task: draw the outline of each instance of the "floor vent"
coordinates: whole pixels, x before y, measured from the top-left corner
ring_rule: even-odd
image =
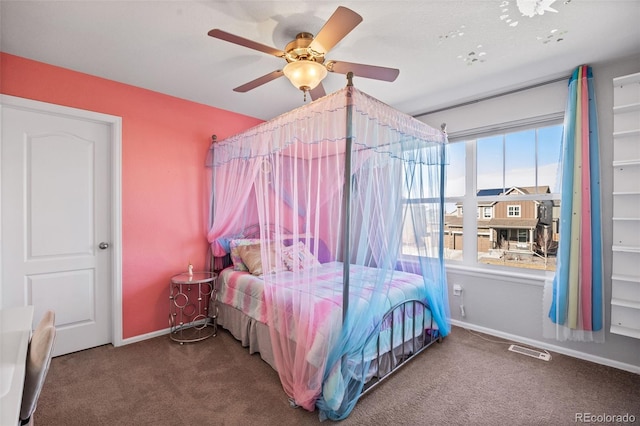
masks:
[[[537,350],[531,349],[516,345],[511,344],[508,350],[514,352],[521,354],[546,361],[550,361],[551,357],[548,353]]]

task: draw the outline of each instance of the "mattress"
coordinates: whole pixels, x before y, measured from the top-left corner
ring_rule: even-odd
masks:
[[[218,282],[218,301],[234,307],[251,317],[268,324],[264,290],[265,283],[263,276],[256,276],[244,271],[237,271],[232,268],[226,268],[220,272]],[[317,299],[319,303],[326,302],[339,308],[342,304],[342,294],[343,264],[339,262],[329,262],[319,265],[314,272],[313,296]],[[422,299],[424,283],[422,276],[402,271],[393,271],[382,289],[388,296],[385,303],[387,310],[403,301],[411,299]],[[360,297],[359,304],[366,303],[374,289],[373,283],[378,279],[378,271],[373,268],[352,264],[350,286],[357,289],[354,293],[366,297]],[[278,286],[284,292],[297,292],[304,291],[297,282],[299,275],[289,271],[278,272]]]
[[[313,347],[308,357],[310,362],[315,364],[321,361],[323,354],[328,343],[323,340],[324,336],[337,335],[327,330],[340,327],[342,319],[342,293],[343,265],[340,261],[321,264],[314,272],[314,286],[301,285],[297,281],[300,276],[288,271],[278,272],[278,303],[295,303],[302,291],[307,291],[307,287],[313,287],[314,312],[321,315],[313,315],[319,320],[313,329],[318,335],[315,352]],[[259,322],[269,325],[265,296],[265,284],[263,276],[255,276],[243,271],[235,271],[231,267],[221,271],[218,281],[218,301],[233,307]],[[423,299],[424,278],[418,275],[401,271],[393,271],[384,285],[382,293],[386,293],[387,297],[384,303],[385,310],[372,318],[371,330],[377,326],[385,312],[400,303],[412,299]],[[350,285],[359,298],[352,297],[350,309],[364,313],[369,307],[369,302],[379,271],[368,267],[352,265]],[[415,335],[413,324],[420,325],[425,321],[430,324],[430,314],[427,310],[428,318],[423,318],[424,311],[418,306],[415,313],[410,306],[403,314],[409,319],[404,330],[404,339],[399,337],[400,330],[394,331],[394,341],[398,344],[404,340],[410,339]],[[295,330],[278,331],[295,340]],[[389,326],[393,320],[399,324],[400,318],[388,318]],[[387,351],[389,347],[382,347],[381,351]]]
[[[373,338],[369,340],[359,354],[350,356],[346,361],[351,371],[365,382],[375,376],[385,375],[397,365],[398,361],[423,348],[432,335],[429,329],[434,328],[430,311],[421,304],[412,302],[382,319],[388,311],[406,301],[423,299],[425,283],[422,276],[400,271],[393,271],[379,293],[385,294],[384,309],[376,315],[365,317],[371,320],[370,328]],[[278,273],[277,308],[301,313],[301,317],[306,318],[303,307],[294,305],[302,293],[312,291],[312,327],[308,327],[309,321],[305,322],[306,362],[316,368],[323,368],[327,359],[327,355],[338,337],[342,321],[342,296],[343,266],[339,261],[321,264],[315,271],[313,285],[299,283],[299,275],[288,271]],[[264,278],[228,268],[220,272],[218,281],[219,323],[250,349],[251,353],[260,352],[261,357],[277,370],[273,355],[272,336],[277,334],[291,341],[294,347],[298,338],[296,329],[279,330],[277,324],[270,324],[267,311]],[[363,312],[369,308],[369,302],[379,270],[360,266],[351,266],[350,288],[356,289],[352,295],[349,308],[352,312]],[[346,385],[337,365],[330,371],[322,391],[326,398],[336,401],[341,400]]]

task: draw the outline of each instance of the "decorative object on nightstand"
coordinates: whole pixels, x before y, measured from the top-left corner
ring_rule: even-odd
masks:
[[[193,268],[190,263],[188,272],[175,275],[171,278],[170,289],[170,308],[169,319],[171,339],[182,344],[186,342],[197,342],[216,335],[217,331],[217,313],[213,311],[213,315],[209,315],[209,307],[210,299],[216,297],[216,289],[215,284],[218,274],[214,272],[193,272]]]

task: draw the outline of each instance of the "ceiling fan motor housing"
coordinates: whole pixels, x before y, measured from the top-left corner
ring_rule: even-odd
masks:
[[[285,48],[286,55],[285,58],[288,62],[293,62],[301,60],[307,60],[322,63],[325,61],[324,52],[317,52],[310,48],[309,47],[314,38],[313,34],[306,32],[302,32],[296,35],[296,39],[287,44]]]

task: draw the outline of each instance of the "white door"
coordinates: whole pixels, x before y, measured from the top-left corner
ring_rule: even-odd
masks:
[[[34,305],[34,326],[47,309],[55,310],[57,332],[54,355],[60,355],[112,342],[112,315],[111,208],[111,151],[112,135],[110,126],[106,123],[73,116],[3,105],[2,112],[1,186],[2,192],[2,307]]]

